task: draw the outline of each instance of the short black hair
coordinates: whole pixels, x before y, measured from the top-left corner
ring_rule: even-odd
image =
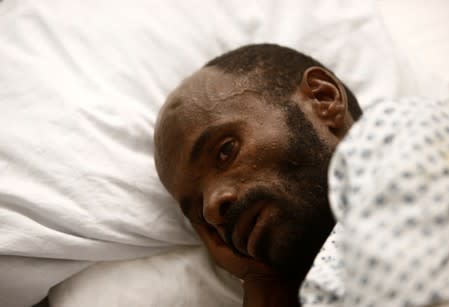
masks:
[[[213,59],[206,64],[205,67],[216,67],[225,72],[238,76],[253,73],[251,78],[255,79],[256,85],[264,97],[278,101],[289,99],[297,88],[301,81],[304,73],[309,67],[318,66],[329,70],[319,62],[311,57],[292,49],[274,44],[253,44],[244,46],[226,53]],[[343,84],[348,97],[348,108],[354,120],[356,120],[361,116],[362,111],[354,94]]]

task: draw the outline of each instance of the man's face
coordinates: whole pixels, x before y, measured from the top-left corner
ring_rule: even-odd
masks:
[[[264,101],[251,87],[245,79],[239,78],[208,68],[200,71],[184,82],[169,98],[161,113],[156,130],[156,163],[161,180],[169,191],[179,202],[184,213],[192,223],[201,223],[213,227],[225,242],[238,253],[258,259],[285,271],[311,262],[328,234],[333,224],[327,197],[327,169],[332,150],[318,138],[313,125],[305,118],[296,101],[276,102]]]

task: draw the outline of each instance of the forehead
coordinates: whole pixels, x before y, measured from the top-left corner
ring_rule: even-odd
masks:
[[[238,77],[225,73],[213,68],[204,68],[184,81],[168,98],[166,103],[161,111],[157,124],[155,136],[157,165],[159,174],[167,189],[173,194],[177,187],[177,181],[182,180],[180,175],[186,172],[190,153],[193,145],[200,135],[206,130],[216,133],[219,129],[235,125],[242,129],[249,126],[253,127],[266,124],[265,118],[281,111],[272,105],[264,102],[247,77]],[[219,127],[216,129],[209,129],[212,127]]]
[[[251,77],[247,75],[237,76],[224,72],[216,68],[211,67],[207,67],[198,71],[183,82],[167,99],[167,106],[178,107],[180,111],[185,111],[189,112],[193,111],[208,114],[215,114],[220,108],[225,107],[231,103],[233,98],[237,98],[245,94],[251,94],[258,96],[257,90],[251,81]]]

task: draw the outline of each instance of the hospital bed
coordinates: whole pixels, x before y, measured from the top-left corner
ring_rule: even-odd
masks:
[[[382,0],[378,1],[342,0],[300,1],[294,0],[229,1],[83,0],[2,0],[0,4],[0,239],[0,307],[32,306],[48,295],[52,307],[89,306],[241,306],[241,291],[239,282],[213,265],[188,223],[158,181],[152,158],[152,134],[158,110],[167,94],[185,77],[215,56],[244,44],[263,42],[280,43],[312,55],[330,68],[354,90],[364,108],[377,100],[419,95],[441,98],[449,96],[449,2],[442,0]]]

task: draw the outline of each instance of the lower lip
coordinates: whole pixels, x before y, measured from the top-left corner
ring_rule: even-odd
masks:
[[[257,243],[259,240],[263,231],[263,230],[275,214],[275,210],[268,208],[262,211],[257,218],[256,222],[248,238],[247,247],[247,251],[250,256],[254,258],[256,258],[256,251]]]

